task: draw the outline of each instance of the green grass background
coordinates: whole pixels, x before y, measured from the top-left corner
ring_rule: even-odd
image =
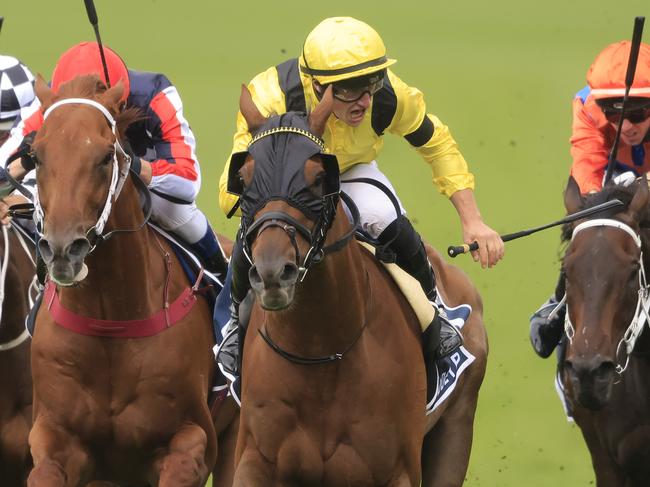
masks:
[[[350,15],[367,21],[382,34],[390,56],[399,59],[393,70],[408,83],[424,90],[429,109],[449,125],[477,179],[476,195],[485,221],[503,234],[559,219],[563,214],[561,195],[570,165],[569,148],[572,97],[585,83],[585,73],[597,53],[608,43],[631,37],[634,16],[650,14],[648,0],[531,2],[510,0],[442,2],[438,0],[293,2],[251,1],[96,0],[103,40],[121,54],[131,68],[165,72],[181,92],[187,117],[196,135],[204,182],[199,202],[217,230],[233,237],[236,222],[226,221],[217,206],[217,181],[230,150],[240,84],[269,66],[298,54],[305,36],[324,16]],[[595,484],[588,454],[578,428],[567,423],[553,386],[554,360],[538,360],[528,343],[528,317],[553,289],[558,269],[558,229],[507,244],[506,259],[492,270],[482,270],[467,257],[456,260],[482,291],[491,350],[475,424],[475,439],[465,486],[578,486]],[[0,53],[16,55],[48,80],[57,57],[73,43],[94,38],[81,0],[45,1],[3,2],[0,13],[6,17],[0,40]],[[460,227],[452,205],[433,188],[428,169],[404,140],[388,137],[379,164],[392,181],[418,230],[440,250],[460,241]]]

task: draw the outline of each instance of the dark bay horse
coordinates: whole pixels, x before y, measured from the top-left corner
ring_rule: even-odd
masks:
[[[630,187],[609,186],[583,201],[574,180],[570,180],[565,195],[565,206],[570,213],[616,198],[626,203],[626,209],[618,213],[610,211],[565,227],[563,237],[569,242],[563,262],[566,281],[567,318],[565,327],[567,346],[561,370],[567,398],[590,452],[598,487],[641,487],[650,484],[650,334],[647,329],[650,306],[650,291],[645,277],[649,275],[650,237],[647,227],[650,223],[648,183],[645,177]]]
[[[140,198],[147,193],[128,177],[128,161],[118,137],[140,114],[120,107],[121,83],[107,90],[97,76],[79,76],[53,93],[40,78],[35,85],[45,119],[32,144],[37,164],[36,218],[41,234],[39,249],[47,266],[49,281],[38,313],[32,347],[32,364],[34,387],[34,424],[29,437],[34,466],[28,481],[29,487],[78,487],[95,480],[130,486],[191,487],[203,486],[215,462],[217,450],[214,426],[206,400],[214,371],[211,313],[206,301],[196,296],[170,246],[146,224]]]
[[[13,222],[7,226],[0,226],[0,289],[2,297],[0,301],[0,380],[0,466],[1,485],[9,487],[19,487],[24,485],[31,466],[31,458],[29,453],[28,436],[31,427],[32,413],[32,383],[30,365],[30,347],[31,341],[25,327],[25,318],[29,310],[29,292],[35,272],[33,243]]]
[[[237,174],[244,191],[242,198],[242,227],[253,266],[249,275],[256,299],[246,334],[243,357],[241,418],[236,456],[235,486],[417,486],[422,485],[462,486],[471,448],[474,414],[487,360],[487,341],[482,322],[482,304],[476,289],[458,269],[443,262],[439,254],[429,252],[440,282],[442,294],[449,304],[470,303],[474,309],[463,331],[466,345],[478,359],[444,406],[425,418],[426,380],[420,337],[421,330],[414,313],[382,265],[352,238],[354,230],[338,201],[338,169],[327,154],[318,153],[319,140],[331,111],[331,92],[308,118],[294,112],[265,120],[254,105],[247,90],[243,90],[239,107],[258,140],[269,137],[257,160],[249,152]],[[296,146],[313,144],[307,159],[296,157]]]

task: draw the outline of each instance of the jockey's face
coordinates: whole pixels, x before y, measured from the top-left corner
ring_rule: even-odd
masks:
[[[626,110],[621,130],[621,141],[628,145],[637,145],[643,142],[650,127],[650,104],[647,99],[639,98],[631,98]],[[617,129],[621,117],[622,99],[604,99],[595,101],[602,110],[610,124]]]
[[[337,118],[341,120],[348,125],[355,127],[361,124],[365,116],[367,110],[370,106],[373,95],[382,88],[384,79],[384,72],[379,72],[370,75],[343,81],[333,83],[333,112]],[[326,87],[315,81],[314,82],[314,89],[319,99],[322,95]]]
[[[628,118],[624,119],[621,131],[621,138],[622,142],[628,145],[638,145],[643,141],[650,128],[650,117],[638,123],[632,123]],[[616,124],[611,124],[615,127],[616,127]]]

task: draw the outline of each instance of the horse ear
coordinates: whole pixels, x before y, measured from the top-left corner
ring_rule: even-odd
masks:
[[[37,74],[35,83],[34,90],[43,110],[44,111],[52,105],[55,95],[51,89],[47,84],[44,79],[40,74]]]
[[[567,186],[564,192],[564,204],[568,214],[574,213],[582,209],[584,205],[584,201],[581,195],[579,187],[573,176],[570,176],[568,181]]]
[[[333,110],[333,97],[332,86],[330,85],[326,89],[320,102],[314,110],[309,116],[309,123],[311,131],[314,135],[322,138],[327,121]]]
[[[241,87],[242,87],[239,104],[241,113],[246,121],[250,132],[253,132],[260,128],[267,120],[259,110],[253,100],[252,95],[246,85],[242,83]]]
[[[108,108],[113,110],[114,113],[119,113],[122,103],[122,97],[124,93],[124,82],[120,79],[115,85],[102,94],[101,99],[102,103]]]
[[[632,214],[637,216],[641,214],[646,209],[648,205],[650,192],[648,186],[647,175],[644,173],[639,182],[638,186],[629,206],[629,209]]]

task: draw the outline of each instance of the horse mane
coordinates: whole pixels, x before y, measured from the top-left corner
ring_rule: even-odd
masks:
[[[59,88],[57,94],[57,99],[72,98],[86,98],[98,101],[98,100],[107,90],[107,86],[97,74],[89,74],[87,75],[80,75],[62,84]],[[143,113],[138,107],[129,107],[114,114],[118,133],[123,134],[130,125],[147,117]]]
[[[639,181],[628,186],[616,185],[607,185],[599,192],[587,195],[583,200],[583,204],[581,209],[587,209],[614,199],[618,199],[623,202],[627,209],[638,187],[638,184],[648,184],[643,181]],[[564,224],[562,228],[561,239],[562,243],[567,243],[571,240],[573,229],[576,222]],[[611,218],[615,219],[616,215],[622,211],[619,209],[611,209],[597,213],[587,219],[600,218]],[[647,207],[644,211],[639,220],[642,230],[646,230],[650,225],[650,207]],[[648,231],[641,231],[641,237],[643,241],[647,240],[646,235]]]

